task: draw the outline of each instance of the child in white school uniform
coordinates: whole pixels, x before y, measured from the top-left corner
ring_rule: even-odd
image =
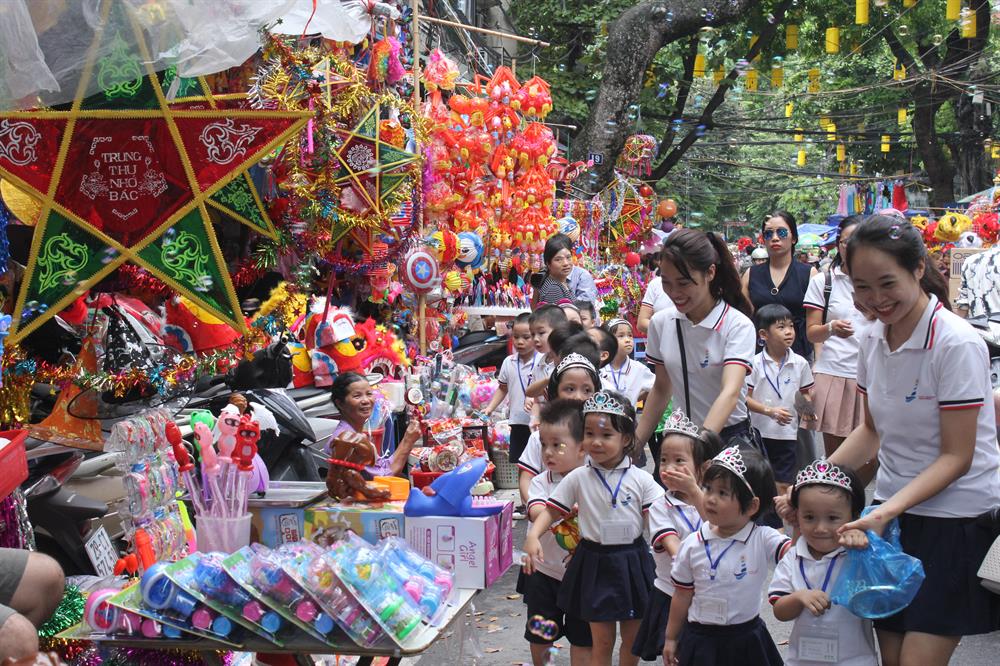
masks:
[[[512,342],[514,353],[505,358],[497,375],[499,386],[484,411],[489,416],[506,398],[509,404],[508,419],[510,426],[510,442],[509,457],[511,462],[516,464],[527,443],[530,433],[530,415],[525,408],[525,390],[530,383],[535,367],[543,360],[543,355],[536,351],[529,324],[530,314],[521,312],[514,321],[511,330]]]
[[[634,666],[638,661],[630,652],[642,618],[647,610],[654,577],[654,563],[643,534],[648,508],[662,497],[663,491],[650,474],[632,464],[630,454],[635,445],[635,411],[620,394],[601,390],[584,403],[584,445],[589,458],[587,464],[570,472],[552,492],[544,512],[537,517],[526,539],[524,549],[530,557],[545,561],[539,538],[557,518],[569,514],[577,506],[581,540],[567,568],[558,597],[559,606],[566,612],[590,622],[593,643],[591,663],[597,666],[610,666],[619,623],[622,637],[619,664]]]
[[[845,551],[838,539],[858,538],[862,533],[852,535],[839,533],[841,526],[859,517],[866,500],[863,486],[853,471],[822,459],[813,462],[797,475],[790,499],[801,537],[777,565],[768,593],[775,617],[783,621],[795,620],[789,641],[787,664],[794,666],[821,663],[835,663],[844,666],[877,666],[872,622],[851,614],[845,607],[831,605],[829,594],[842,570]]]
[[[769,574],[769,563],[780,561],[792,542],[773,528],[754,524],[754,519],[769,507],[777,490],[768,461],[754,451],[729,447],[715,457],[703,478],[705,522],[683,541],[673,564],[671,575],[675,586],[666,633],[663,655],[666,665],[769,666],[782,664],[782,659],[759,614],[763,591]]]
[[[611,362],[601,369],[602,384],[622,394],[634,405],[645,398],[655,381],[655,375],[645,364],[632,360],[631,356],[634,349],[633,328],[627,320],[619,318],[606,323],[605,330],[616,338],[618,343],[617,353]]]
[[[563,548],[557,540],[553,528],[541,535],[540,540],[544,554],[544,561],[535,562],[528,557],[524,567],[526,577],[522,582],[524,601],[527,606],[525,638],[529,643],[534,666],[541,666],[547,662],[547,652],[556,640],[564,635],[571,645],[570,656],[571,664],[587,665],[590,659],[591,633],[587,622],[562,611],[557,604],[558,591],[566,570],[566,562],[572,554]],[[564,476],[584,463],[582,401],[558,399],[546,404],[542,409],[539,426],[545,471],[533,477],[530,485],[528,505],[529,518],[536,519],[544,510],[550,495]],[[576,519],[568,517],[563,522],[562,528],[576,528]]]
[[[807,401],[814,382],[808,360],[791,350],[795,337],[795,326],[791,312],[781,304],[768,304],[756,312],[755,319],[758,335],[764,342],[764,349],[753,359],[753,367],[747,380],[748,388],[747,402],[753,425],[759,432],[776,480],[779,493],[783,493],[795,478],[797,433],[799,426],[799,418],[795,403],[797,394],[804,394],[799,398]]]
[[[687,418],[681,410],[675,410],[665,424],[659,464],[660,478],[667,490],[663,498],[652,505],[649,512],[649,525],[656,571],[656,577],[648,610],[642,621],[632,649],[632,654],[648,661],[658,661],[663,651],[665,633],[674,587],[670,576],[673,559],[678,552],[682,541],[701,526],[702,520],[699,509],[702,505],[703,496],[701,488],[702,476],[714,457],[723,447],[720,439],[714,432],[701,429]]]

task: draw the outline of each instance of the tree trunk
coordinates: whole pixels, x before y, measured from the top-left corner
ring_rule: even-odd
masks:
[[[941,207],[955,200],[953,182],[954,184],[955,169],[944,150],[937,133],[935,119],[940,103],[935,103],[930,84],[921,84],[914,93],[915,110],[912,122],[914,137],[921,160],[928,177],[929,184],[932,190],[929,197],[931,207]]]
[[[700,12],[704,10],[715,16],[710,25],[717,26],[743,19],[750,8],[759,4],[759,0],[707,0],[697,3],[686,0],[644,0],[624,12],[610,25],[601,85],[590,114],[575,143],[577,160],[594,158],[595,189],[599,189],[611,180],[615,161],[622,150],[628,133],[627,109],[638,99],[644,79],[644,74],[658,51],[666,45],[697,33],[707,22]]]
[[[992,176],[987,159],[987,153],[984,148],[984,140],[991,135],[993,123],[991,115],[987,115],[986,104],[981,100],[974,104],[973,96],[961,95],[954,101],[956,118],[958,129],[957,138],[950,145],[958,177],[958,197],[964,197],[983,190],[992,185]]]

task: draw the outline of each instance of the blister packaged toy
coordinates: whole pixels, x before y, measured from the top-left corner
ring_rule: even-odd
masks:
[[[166,626],[170,626],[192,634],[238,646],[242,644],[244,633],[242,629],[233,626],[232,622],[217,622],[219,614],[170,578],[167,572],[168,564],[158,562],[145,571],[138,586],[142,601],[142,608],[157,613],[157,619]]]
[[[218,610],[227,612],[229,617],[237,617],[237,621],[255,632],[280,646],[288,636],[294,632],[294,626],[283,619],[281,615],[243,589],[229,573],[224,565],[225,553],[195,553],[187,559],[193,559],[194,564],[191,574],[193,583],[206,598],[209,604],[217,604]]]
[[[436,625],[445,612],[449,598],[454,590],[454,574],[418,555],[402,538],[391,537],[381,540],[377,547],[378,555],[384,568],[419,607],[424,620],[432,626]]]

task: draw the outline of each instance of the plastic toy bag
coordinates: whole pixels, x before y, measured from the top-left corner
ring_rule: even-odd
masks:
[[[858,617],[876,619],[891,616],[908,606],[921,586],[925,576],[921,561],[903,552],[900,542],[900,531],[897,520],[893,520],[886,528],[882,538],[868,530],[869,546],[862,550],[852,549],[847,551],[845,562],[831,593],[831,602],[842,606]],[[866,515],[875,507],[867,507],[861,515]]]

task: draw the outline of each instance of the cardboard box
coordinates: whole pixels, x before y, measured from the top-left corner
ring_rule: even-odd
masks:
[[[967,259],[986,250],[986,248],[952,248],[949,252],[949,298],[953,302],[958,298],[961,285],[962,267]]]
[[[311,507],[305,512],[305,538],[325,546],[336,539],[341,531],[348,529],[375,545],[380,539],[391,536],[404,536],[405,521],[402,501],[379,503],[361,503],[345,504],[328,500]]]
[[[513,502],[507,502],[500,514],[488,517],[465,518],[453,517],[411,517],[406,520],[406,540],[416,552],[455,573],[455,585],[460,588],[482,589],[491,585],[504,574],[513,561],[512,523]]]
[[[252,515],[251,523],[258,536],[257,541],[269,547],[276,547],[282,544],[299,541],[303,538],[305,525],[305,511],[311,505],[323,499],[328,494],[325,482],[272,482],[263,498],[252,497],[248,502],[248,508]]]

